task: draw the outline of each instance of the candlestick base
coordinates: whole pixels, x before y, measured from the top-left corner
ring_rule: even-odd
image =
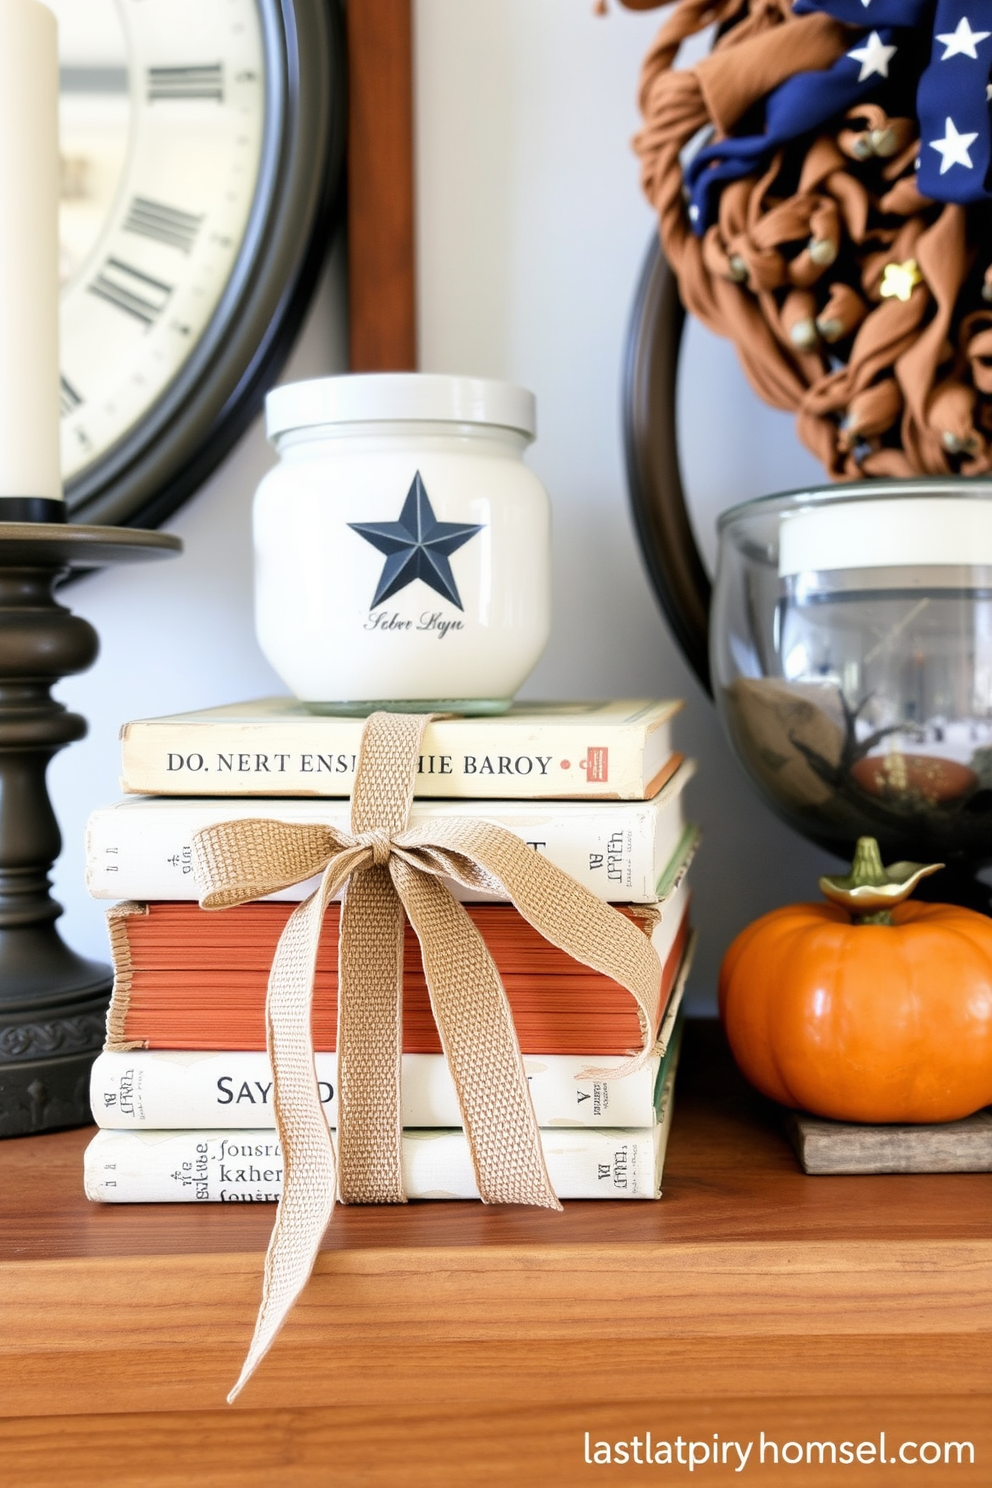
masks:
[[[65,524],[67,520],[66,510],[64,501],[45,497],[0,496],[0,523],[52,523]]]
[[[6,499],[0,501],[0,1138],[89,1123],[91,1119],[88,1098],[89,1069],[104,1040],[105,1013],[112,981],[110,968],[77,955],[63,943],[54,923],[63,911],[50,895],[49,872],[61,848],[61,836],[47,792],[46,770],[55,752],[86,734],[86,721],[50,697],[50,688],[61,678],[87,669],[97,657],[98,639],[92,627],[55,600],[54,588],[69,572],[164,557],[182,550],[180,541],[170,535],[127,529],[74,526],[60,521],[1,520]]]

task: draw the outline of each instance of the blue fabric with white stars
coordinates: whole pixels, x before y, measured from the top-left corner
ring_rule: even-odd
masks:
[[[992,5],[971,0],[937,0],[932,61],[921,77],[916,102],[922,132],[918,184],[923,195],[939,200],[967,204],[989,198],[989,172],[992,156],[988,92],[992,49]]]
[[[684,168],[693,230],[700,236],[715,218],[721,185],[761,169],[776,150],[863,102],[874,99],[888,82],[898,82],[918,48],[907,46],[907,28],[928,27],[933,37],[931,53],[918,84],[915,103],[920,124],[919,191],[935,201],[968,204],[988,200],[992,194],[992,127],[990,123],[990,68],[992,64],[992,0],[893,0],[796,0],[796,14],[825,13],[846,24],[869,28],[831,68],[795,74],[766,98],[763,133],[732,138],[705,146]]]

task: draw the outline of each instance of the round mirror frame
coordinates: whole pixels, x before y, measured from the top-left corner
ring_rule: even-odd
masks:
[[[680,301],[676,278],[654,237],[648,250],[631,313],[624,358],[622,403],[625,458],[630,499],[637,534],[652,585],[675,638],[706,691],[712,694],[708,649],[708,623],[712,584],[696,543],[686,503],[678,452],[677,415],[677,379],[685,311]]]

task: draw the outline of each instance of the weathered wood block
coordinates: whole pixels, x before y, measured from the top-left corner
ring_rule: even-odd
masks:
[[[794,1112],[785,1113],[785,1127],[806,1174],[814,1175],[992,1172],[992,1106],[960,1121],[925,1125],[866,1125],[829,1120]]]

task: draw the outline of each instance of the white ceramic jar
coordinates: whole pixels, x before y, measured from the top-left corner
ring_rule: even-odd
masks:
[[[412,373],[352,375],[277,387],[266,398],[267,432],[281,459],[259,486],[254,509],[256,627],[260,646],[291,691],[313,711],[365,713],[380,705],[398,709],[442,708],[471,713],[502,712],[544,651],[550,625],[550,509],[546,491],[521,458],[535,434],[534,395],[513,385],[487,380]]]

